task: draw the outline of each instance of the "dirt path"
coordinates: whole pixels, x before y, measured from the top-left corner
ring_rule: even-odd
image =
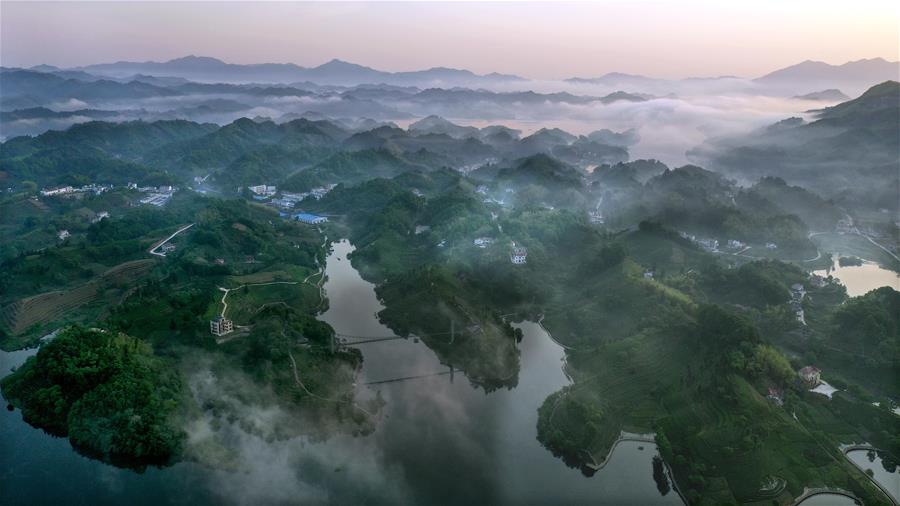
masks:
[[[289,349],[289,358],[291,362],[293,375],[296,383],[302,390],[312,397],[328,402],[339,403],[349,402],[351,406],[361,411],[370,417],[374,417],[374,414],[361,407],[354,401],[345,401],[337,399],[333,399],[320,396],[312,392],[305,386],[301,380],[297,369],[297,365],[291,351]]]
[[[227,307],[228,307],[226,299],[230,292],[246,287],[257,286],[264,286],[282,284],[295,285],[301,283],[295,281],[291,282],[285,281],[273,281],[275,282],[259,283],[247,284],[241,285],[235,288],[228,289],[223,287],[218,287],[220,291],[224,292],[221,301],[223,308],[221,314],[222,318],[226,316]]]

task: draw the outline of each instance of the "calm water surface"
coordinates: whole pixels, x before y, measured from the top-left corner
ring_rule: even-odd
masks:
[[[877,453],[864,450],[855,450],[847,453],[847,457],[864,470],[872,469],[873,473],[873,478],[887,490],[891,493],[894,498],[900,501],[900,468],[895,468],[892,472],[887,470],[883,464],[882,459]]]
[[[811,497],[803,501],[799,506],[858,506],[849,498],[845,496],[833,494],[819,494]]]
[[[359,345],[365,359],[358,383],[358,396],[380,395],[386,403],[375,433],[363,437],[339,436],[318,443],[300,437],[287,441],[267,441],[230,426],[224,428],[243,465],[238,472],[217,471],[189,463],[138,473],[117,468],[77,455],[66,440],[52,437],[23,423],[19,410],[0,414],[0,504],[210,504],[214,503],[253,504],[340,503],[395,504],[477,504],[580,503],[626,505],[683,504],[674,490],[661,495],[652,476],[652,458],[658,454],[653,443],[620,443],[607,466],[590,478],[567,466],[542,447],[536,439],[537,409],[547,396],[570,382],[563,371],[564,353],[536,323],[522,321],[521,364],[517,388],[486,393],[460,373],[432,375],[449,371],[424,344],[404,339]],[[370,284],[361,279],[346,257],[353,247],[346,240],[335,244],[326,266],[329,309],[320,317],[343,335],[386,336],[394,334],[377,320],[376,313],[382,308]],[[0,354],[0,374],[5,374],[35,350]],[[423,378],[372,385],[364,383],[411,376]]]
[[[840,266],[836,260],[831,269],[814,271],[816,274],[827,277],[829,274],[840,280],[845,285],[849,296],[860,296],[880,287],[888,286],[900,291],[900,274],[883,268],[876,263],[867,261],[859,266]]]

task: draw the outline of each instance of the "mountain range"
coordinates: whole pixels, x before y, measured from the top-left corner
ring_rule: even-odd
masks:
[[[755,83],[777,87],[795,87],[801,84],[812,91],[830,88],[838,88],[845,92],[849,91],[854,94],[861,88],[866,89],[874,84],[890,80],[896,80],[900,75],[900,61],[888,61],[882,58],[873,58],[848,62],[840,65],[832,65],[824,62],[807,60],[801,63],[777,70],[754,80]]]
[[[424,70],[404,72],[388,72],[336,59],[315,67],[304,67],[289,63],[231,64],[215,58],[192,55],[163,62],[131,62],[125,61],[84,66],[74,70],[110,77],[123,77],[139,74],[158,76],[177,77],[206,82],[271,82],[288,83],[300,81],[311,81],[319,84],[340,85],[371,84],[389,84],[405,86],[459,86],[524,81],[522,77],[495,73],[479,75],[467,70],[437,67]]]
[[[191,55],[163,62],[147,61],[142,62],[128,61],[96,64],[70,69],[64,69],[47,65],[38,65],[30,69],[85,81],[100,78],[141,80],[153,84],[152,79],[187,79],[203,82],[236,83],[240,82],[281,83],[313,82],[320,85],[345,86],[368,84],[445,88],[521,84],[531,80],[520,76],[495,73],[477,74],[468,70],[440,67],[404,72],[389,72],[337,59],[314,67],[305,67],[290,63],[233,64],[211,57]],[[853,61],[838,65],[810,60],[783,68],[754,79],[747,79],[735,76],[697,77],[675,80],[632,74],[613,72],[596,77],[573,77],[562,80],[568,84],[599,85],[617,88],[645,88],[678,83],[683,86],[704,85],[713,83],[746,82],[751,85],[778,88],[802,85],[804,89],[795,91],[807,93],[830,88],[840,88],[851,93],[860,92],[876,83],[897,78],[900,73],[900,62],[876,58]]]

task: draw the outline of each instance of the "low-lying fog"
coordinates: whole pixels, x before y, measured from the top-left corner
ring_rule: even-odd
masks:
[[[106,121],[184,119],[223,125],[242,117],[271,119],[279,123],[303,116],[341,120],[367,118],[382,122],[392,122],[403,127],[427,115],[437,115],[459,124],[482,127],[492,124],[500,124],[521,130],[525,136],[541,128],[558,128],[580,136],[601,129],[617,131],[636,129],[641,140],[629,149],[632,158],[654,158],[675,166],[687,163],[686,151],[703,143],[707,138],[746,132],[792,116],[805,116],[806,111],[833,105],[834,101],[807,100],[754,93],[748,88],[726,90],[715,80],[705,90],[694,84],[691,94],[662,96],[636,95],[606,103],[600,100],[609,87],[560,85],[556,88],[578,89],[579,95],[555,94],[521,94],[511,95],[464,90],[446,90],[434,99],[425,99],[414,91],[396,91],[389,87],[363,93],[357,88],[342,92],[311,93],[304,96],[263,96],[235,93],[200,94],[121,100],[84,100],[72,98],[48,103],[43,106],[59,113],[53,117],[16,118],[3,121],[3,137],[39,134],[46,130],[62,130],[74,124],[100,119]]]

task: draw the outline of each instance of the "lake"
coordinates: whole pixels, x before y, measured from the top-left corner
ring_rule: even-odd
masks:
[[[536,438],[537,410],[546,397],[570,382],[564,372],[565,354],[540,325],[526,321],[515,324],[525,334],[519,346],[521,365],[517,387],[486,393],[457,370],[453,375],[424,344],[408,338],[359,345],[364,360],[357,387],[359,397],[379,396],[386,402],[375,432],[366,436],[339,435],[320,442],[298,437],[287,441],[270,441],[248,434],[236,426],[220,427],[242,464],[237,472],[215,470],[189,463],[139,473],[116,468],[76,454],[66,440],[52,437],[23,423],[20,411],[3,411],[0,446],[5,464],[0,467],[0,503],[131,504],[294,504],[298,503],[461,504],[584,503],[626,505],[683,504],[678,495],[666,485],[662,495],[653,476],[653,457],[659,455],[653,443],[623,442],[616,447],[608,465],[591,477],[567,466],[540,445]],[[362,279],[346,257],[354,249],[346,240],[335,243],[327,261],[325,290],[329,298],[329,309],[320,316],[341,334],[363,336],[389,336],[394,334],[378,321],[376,314],[382,308],[371,284]],[[35,350],[0,354],[3,375]],[[417,379],[365,385],[414,375]]]

